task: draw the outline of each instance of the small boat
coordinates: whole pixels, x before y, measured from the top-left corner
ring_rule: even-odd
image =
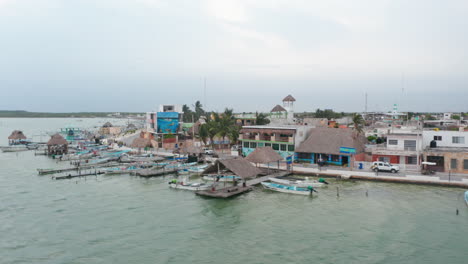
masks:
[[[468,205],[468,191],[465,191],[465,193],[464,197],[467,207]]]
[[[100,164],[109,162],[112,159],[108,158],[101,158],[97,159],[90,160],[87,162],[83,164]]]
[[[0,149],[4,152],[11,152],[26,151],[30,149],[25,145],[13,145],[11,146],[1,146]]]
[[[266,189],[279,192],[286,193],[304,195],[312,195],[313,192],[316,192],[314,188],[312,186],[304,187],[291,186],[274,183],[266,182],[261,182],[262,186]]]
[[[329,184],[324,180],[323,179],[315,180],[310,181],[306,176],[306,180],[305,181],[297,180],[289,180],[273,178],[269,178],[270,181],[278,184],[292,186],[302,187],[306,187],[311,186],[315,188],[319,187],[323,187],[325,184]]]
[[[242,178],[238,176],[234,175],[207,175],[203,176],[203,179],[208,181],[225,182],[229,182],[240,181]]]
[[[130,166],[126,167],[114,167],[105,169],[104,171],[106,175],[125,174],[129,174],[134,173],[143,169],[144,169],[143,167],[135,166]]]
[[[181,181],[173,180],[169,182],[169,187],[177,189],[180,189],[194,191],[201,191],[210,189],[212,185],[210,184],[195,182]]]
[[[203,164],[205,165],[201,165],[188,168],[187,170],[192,173],[202,173],[208,166],[208,164]]]

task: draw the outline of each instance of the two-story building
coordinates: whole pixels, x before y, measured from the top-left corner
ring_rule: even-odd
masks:
[[[424,159],[425,161],[437,163],[435,165],[430,167],[430,169],[443,172],[462,173],[468,173],[468,132],[464,131],[444,131],[435,129],[437,130],[423,130]]]
[[[159,142],[159,147],[170,149],[178,147],[178,134],[182,132],[181,125],[183,116],[182,105],[177,105],[163,104],[165,105],[160,105],[157,112],[146,112],[146,128],[148,132],[152,133],[154,138]]]
[[[388,162],[394,164],[406,165],[407,168],[410,165],[415,165],[414,168],[420,164],[420,157],[422,153],[423,147],[423,140],[422,131],[415,131],[400,131],[392,133],[387,134],[387,139],[386,143],[373,148],[371,148],[372,154],[372,161],[381,161]]]
[[[294,155],[295,148],[306,139],[311,128],[310,126],[294,126],[244,126],[241,130],[239,139],[242,145],[242,155],[247,156],[251,153],[258,147],[270,146],[284,158]]]

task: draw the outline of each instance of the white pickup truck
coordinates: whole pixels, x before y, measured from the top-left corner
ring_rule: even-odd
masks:
[[[372,163],[371,169],[374,171],[380,171],[396,173],[400,170],[399,166],[394,165],[387,163],[389,162],[376,161]]]

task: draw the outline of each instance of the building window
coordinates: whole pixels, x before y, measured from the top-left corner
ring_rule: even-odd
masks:
[[[389,139],[388,142],[389,145],[398,145],[398,140],[393,140]]]
[[[257,143],[255,142],[250,142],[250,148],[256,148],[257,147]]]
[[[264,147],[264,143],[259,142],[258,145],[258,147]]]
[[[442,141],[442,136],[434,136],[434,140],[438,141]]]
[[[457,159],[451,159],[450,167],[451,166],[450,168],[453,169],[457,169]]]
[[[294,145],[288,145],[288,151],[290,152],[294,152],[295,148],[294,149]]]
[[[279,150],[279,144],[273,144],[272,146],[273,150]]]
[[[406,150],[415,151],[416,149],[416,140],[404,140],[404,149]]]
[[[390,158],[388,157],[380,157],[379,156],[378,161],[385,162],[389,163],[390,162]]]
[[[280,145],[280,150],[282,151],[286,151],[287,147],[287,145],[283,144]]]
[[[417,164],[417,157],[413,156],[409,156],[408,158],[407,156],[407,164]]]
[[[265,143],[265,147],[271,147],[271,143]]]
[[[465,142],[464,137],[460,137],[454,136],[452,138],[452,143],[457,144],[464,144]]]
[[[464,159],[464,170],[468,170],[468,159]]]
[[[245,141],[244,143],[243,141],[243,147],[245,148],[249,148],[249,142]]]

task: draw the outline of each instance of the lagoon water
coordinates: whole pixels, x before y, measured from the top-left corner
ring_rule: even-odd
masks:
[[[205,199],[187,191],[169,189],[167,183],[172,176],[146,179],[126,175],[89,177],[84,179],[54,181],[48,176],[37,176],[36,169],[58,166],[53,160],[43,156],[34,156],[33,152],[0,153],[0,263],[246,263],[468,263],[468,209],[462,200],[463,189],[367,182],[335,181],[313,198],[268,192],[258,187],[250,193],[228,200]],[[28,137],[69,125],[83,127],[102,125],[107,119],[0,119],[0,144],[5,145],[12,130],[21,128]],[[336,187],[340,187],[340,196],[337,197]]]

